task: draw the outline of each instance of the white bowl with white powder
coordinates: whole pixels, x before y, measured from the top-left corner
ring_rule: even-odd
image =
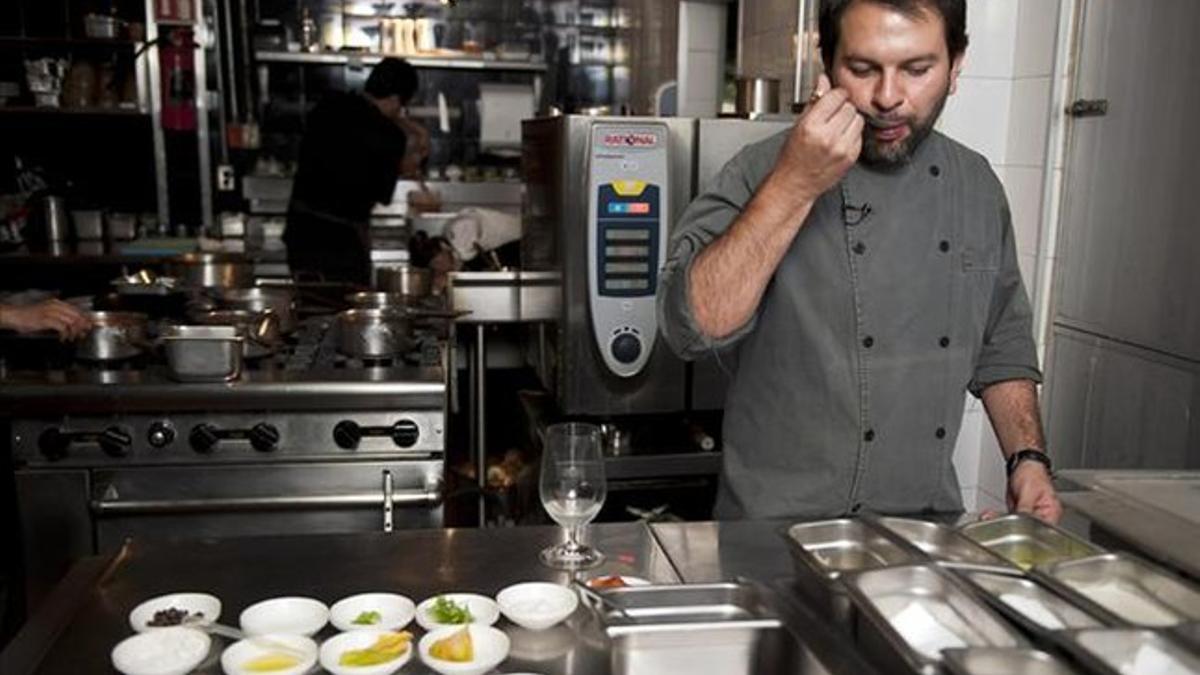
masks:
[[[536,631],[545,630],[563,621],[573,613],[578,605],[578,597],[572,590],[560,585],[544,582],[526,582],[515,584],[504,589],[495,597],[499,608],[506,618],[524,628]]]
[[[118,643],[111,653],[111,660],[116,670],[127,675],[183,675],[191,671],[205,659],[211,647],[211,639],[208,634],[195,628],[179,627],[168,627],[140,633]]]

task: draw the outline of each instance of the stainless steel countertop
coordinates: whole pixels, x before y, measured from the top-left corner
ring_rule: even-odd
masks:
[[[1129,548],[1200,581],[1200,471],[1124,470],[1078,470],[1058,471],[1059,481],[1063,488],[1060,497],[1069,514],[1074,512],[1090,522],[1089,538],[1108,548]]]
[[[0,672],[58,674],[107,669],[111,647],[130,634],[127,613],[145,598],[180,590],[208,591],[223,600],[221,622],[236,625],[241,610],[259,600],[282,595],[309,595],[331,604],[343,596],[379,589],[403,593],[417,602],[441,592],[472,591],[492,596],[509,584],[527,580],[568,581],[568,574],[543,567],[537,561],[537,551],[563,536],[555,527],[419,530],[382,535],[294,536],[157,545],[130,543],[115,558],[92,557],[79,563],[0,656]],[[591,539],[608,557],[606,564],[585,576],[615,573],[638,576],[662,583],[788,572],[786,547],[774,532],[776,523],[660,524],[652,529],[637,523],[603,524],[590,527]],[[502,668],[507,672],[534,671],[548,675],[609,673],[608,649],[588,611],[581,607],[563,626],[535,634],[502,621],[498,625],[512,638],[512,652]],[[853,651],[847,637],[832,632],[794,598],[785,581],[758,578],[769,585],[790,632],[799,637],[804,650],[803,673],[872,673]],[[699,553],[708,544],[716,544],[717,564]],[[415,658],[404,672],[430,673]],[[199,673],[219,673],[219,664],[210,659]],[[668,560],[670,550],[677,551],[678,561]],[[319,637],[333,633],[330,626]]]

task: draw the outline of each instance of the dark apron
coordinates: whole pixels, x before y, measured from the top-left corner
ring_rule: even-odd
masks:
[[[365,221],[360,223],[332,214],[307,207],[303,202],[293,201],[289,206],[286,228],[283,237],[287,249],[289,269],[295,279],[305,281],[343,282],[366,286],[371,284],[369,229]]]

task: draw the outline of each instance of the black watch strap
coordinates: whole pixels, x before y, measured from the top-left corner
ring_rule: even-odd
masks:
[[[1014,453],[1007,459],[1006,466],[1007,475],[1011,476],[1021,462],[1028,460],[1038,462],[1044,465],[1048,474],[1053,474],[1053,468],[1051,460],[1045,451],[1032,448],[1025,448]]]

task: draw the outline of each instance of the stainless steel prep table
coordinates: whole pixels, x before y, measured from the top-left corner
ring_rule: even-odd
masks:
[[[450,590],[476,591],[490,596],[514,582],[539,579],[563,582],[568,576],[539,565],[536,552],[562,536],[557,527],[419,530],[382,535],[288,536],[153,546],[131,542],[114,558],[84,558],[0,656],[0,671],[7,675],[94,672],[109,669],[109,652],[118,641],[131,634],[126,614],[142,600],[171,591],[198,590],[212,593],[223,600],[222,622],[236,625],[239,613],[255,601],[281,595],[310,595],[328,603],[358,592],[389,589],[418,600]],[[681,539],[692,524],[648,526],[636,523],[600,524],[589,528],[593,542],[609,556],[605,565],[587,575],[616,573],[639,576],[663,583],[679,582],[678,568],[693,574],[689,561],[672,562],[658,541]],[[603,642],[585,639],[589,616],[582,608],[563,628],[534,634],[505,624],[515,647],[504,669],[570,674],[608,673],[609,663]],[[799,673],[871,673],[854,654],[846,638],[835,635],[785,598],[779,609],[792,634],[802,639]],[[769,575],[787,570],[787,552],[772,525],[752,522],[715,525],[727,546],[717,545],[728,561],[723,569],[734,576],[759,570]],[[806,646],[820,641],[824,666]],[[414,659],[404,672],[430,673]],[[786,585],[772,585],[772,590],[787,596]],[[220,672],[215,661],[200,673]],[[778,562],[762,565],[767,556],[778,557]],[[760,543],[740,551],[742,542]]]

